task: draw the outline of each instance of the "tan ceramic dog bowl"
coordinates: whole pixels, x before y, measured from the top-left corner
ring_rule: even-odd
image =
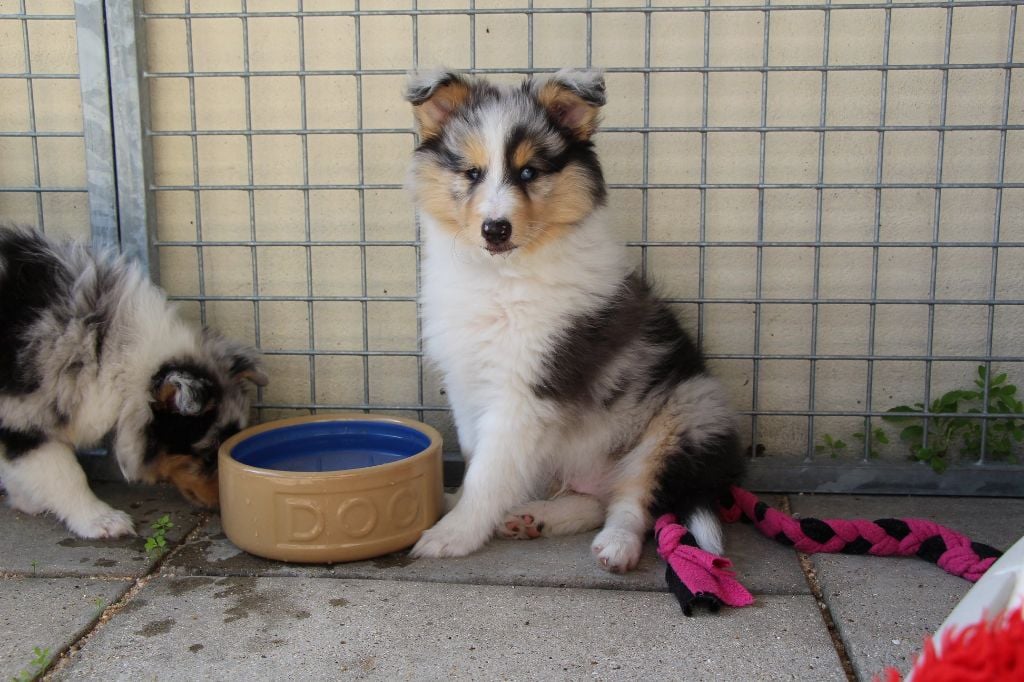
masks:
[[[245,430],[226,441],[219,450],[220,503],[223,527],[228,538],[241,549],[259,556],[291,562],[333,563],[369,558],[409,547],[440,517],[443,502],[442,441],[437,431],[426,424],[406,419],[358,414],[312,416],[268,422]]]

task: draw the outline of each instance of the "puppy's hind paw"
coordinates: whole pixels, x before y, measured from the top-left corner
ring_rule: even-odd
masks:
[[[67,519],[67,525],[72,532],[83,538],[113,538],[131,535],[135,535],[134,522],[128,514],[104,505],[91,513],[79,516],[72,516]]]
[[[498,532],[500,536],[508,539],[534,539],[542,536],[545,524],[537,519],[533,515],[526,513],[520,514],[510,514],[506,516],[504,520],[498,527]]]

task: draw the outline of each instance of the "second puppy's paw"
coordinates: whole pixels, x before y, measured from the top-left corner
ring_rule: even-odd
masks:
[[[69,517],[66,522],[69,529],[79,536],[85,538],[112,538],[135,535],[133,519],[126,513],[102,503],[80,516],[76,514]]]
[[[48,508],[43,504],[29,496],[23,496],[12,490],[7,490],[7,503],[11,508],[29,515],[35,515],[46,512]]]
[[[636,534],[625,530],[614,528],[605,528],[596,537],[591,548],[601,568],[614,573],[624,573],[636,567],[640,559],[642,548],[642,538]]]

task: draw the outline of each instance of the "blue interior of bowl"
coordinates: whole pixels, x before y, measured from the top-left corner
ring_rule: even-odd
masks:
[[[302,423],[265,431],[240,441],[232,448],[231,457],[244,464],[267,469],[296,472],[319,472],[349,470],[380,465],[401,460],[423,451],[431,444],[428,436],[418,430],[399,424],[378,421],[341,420]]]

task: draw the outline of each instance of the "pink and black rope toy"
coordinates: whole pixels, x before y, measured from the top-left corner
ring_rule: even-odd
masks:
[[[727,523],[746,518],[764,535],[804,553],[869,554],[877,556],[917,556],[971,582],[977,581],[1002,553],[991,546],[971,541],[968,537],[926,519],[912,518],[901,519],[889,518],[875,520],[796,518],[769,506],[744,489],[733,486],[729,494],[719,502],[719,516]],[[665,514],[656,520],[655,531],[659,553],[667,563],[666,578],[670,591],[675,595],[685,615],[691,616],[694,607],[703,606],[714,612],[723,604],[738,607],[753,604],[753,596],[733,577],[730,560],[699,549],[693,535],[671,514]]]

